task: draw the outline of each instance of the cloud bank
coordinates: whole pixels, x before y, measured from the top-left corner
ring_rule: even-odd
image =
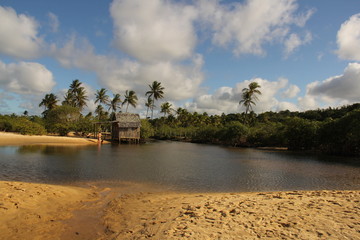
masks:
[[[54,87],[55,83],[52,73],[44,66],[38,63],[30,62],[23,62],[6,64],[0,61],[0,84],[1,88],[6,90],[12,92],[20,94],[28,94],[30,95],[35,94],[40,94],[49,92]]]
[[[337,40],[338,48],[337,53],[339,57],[343,59],[360,61],[360,13],[354,15],[350,17],[350,19],[343,23],[340,28],[337,34]]]
[[[0,53],[13,57],[19,58],[23,58],[28,59],[37,57],[40,55],[40,51],[42,47],[43,42],[42,38],[38,36],[38,24],[35,19],[29,16],[22,14],[17,14],[14,9],[0,6],[0,14],[1,18],[0,25]]]

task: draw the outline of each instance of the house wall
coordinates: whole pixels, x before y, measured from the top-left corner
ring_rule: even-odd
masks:
[[[120,139],[140,139],[140,128],[119,128],[119,135]]]

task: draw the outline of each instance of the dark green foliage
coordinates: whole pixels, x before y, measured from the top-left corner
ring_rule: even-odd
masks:
[[[246,139],[249,133],[249,129],[243,124],[237,121],[233,121],[225,125],[219,132],[220,140],[225,144],[235,146],[243,145],[246,143]]]
[[[248,142],[251,146],[262,147],[277,147],[286,146],[285,127],[285,125],[280,122],[261,122],[251,128],[249,136],[247,140]]]
[[[218,127],[212,126],[204,126],[206,127],[199,128],[191,135],[193,135],[192,140],[193,142],[204,143],[219,143],[219,133],[220,129]]]
[[[142,139],[147,139],[154,136],[155,132],[153,127],[149,122],[147,119],[141,119],[141,130],[140,135]]]
[[[319,122],[307,120],[308,119],[303,119],[297,117],[289,118],[286,122],[285,136],[287,140],[287,146],[289,150],[309,150],[314,148],[317,144],[317,134],[319,127]]]
[[[324,152],[332,154],[351,155],[360,156],[360,110],[354,110],[343,117],[335,120],[330,120],[325,123],[322,127],[319,132],[320,145],[320,149]]]
[[[94,123],[96,122],[94,118],[90,116],[84,116],[86,117],[81,116],[80,117],[74,124],[74,128],[73,130],[79,134],[79,135],[84,136],[94,131]]]
[[[65,135],[71,131],[75,131],[76,129],[76,124],[80,117],[81,116],[79,108],[70,106],[68,105],[62,105],[64,106],[59,106],[48,112],[46,119],[46,127],[49,132],[53,133],[57,133],[61,135]]]

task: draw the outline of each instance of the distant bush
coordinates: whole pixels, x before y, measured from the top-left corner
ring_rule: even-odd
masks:
[[[1,131],[14,132],[20,133],[24,135],[43,135],[47,133],[46,129],[41,125],[38,123],[30,121],[29,119],[25,117],[21,117],[14,115],[10,116],[1,116],[0,119],[0,129]]]
[[[252,146],[261,147],[281,147],[286,146],[285,127],[281,122],[268,122],[264,123],[259,123],[255,125],[255,126],[251,128],[249,136],[247,139],[248,143]]]
[[[349,155],[360,156],[360,110],[355,110],[347,114],[343,117],[335,120],[330,120],[324,124],[319,131],[320,147],[322,151],[327,153],[334,154]]]
[[[308,150],[312,149],[316,147],[318,142],[318,135],[317,137],[319,126],[320,126],[319,122],[315,121],[310,121],[310,120],[295,117],[287,119],[286,124],[285,136],[287,140],[287,145],[289,150]]]
[[[204,143],[218,143],[220,135],[219,137],[220,130],[218,127],[212,126],[205,126],[203,127],[197,128],[194,134],[193,135],[192,140],[193,142]]]
[[[239,145],[243,145],[246,143],[247,137],[249,133],[249,128],[243,124],[237,121],[227,123],[224,127],[221,128],[219,132],[220,140],[224,143],[228,145],[238,146]]]
[[[147,119],[141,119],[141,130],[140,134],[142,139],[146,139],[150,137],[154,136],[155,132],[154,129]]]
[[[32,122],[26,119],[22,119],[22,120],[14,122],[13,125],[13,131],[16,132],[20,133],[24,135],[43,135],[47,134],[47,132],[45,128],[41,125],[37,123]]]
[[[67,105],[62,105],[64,106],[58,106],[53,109],[47,113],[45,120],[47,131],[53,133],[57,133],[64,136],[71,131],[75,131],[76,129],[76,124],[79,120],[81,116],[80,110],[78,108]]]

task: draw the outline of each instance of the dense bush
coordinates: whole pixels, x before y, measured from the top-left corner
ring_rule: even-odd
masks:
[[[360,110],[354,110],[343,117],[335,120],[330,120],[325,123],[319,131],[320,149],[324,152],[333,154],[350,155],[360,156]]]
[[[41,125],[38,123],[30,121],[27,117],[21,117],[14,115],[10,116],[1,116],[0,119],[0,130],[10,132],[15,132],[20,133],[26,135],[43,135],[47,133],[45,128]]]
[[[219,129],[218,127],[210,126],[204,126],[206,127],[199,128],[194,131],[192,139],[193,142],[204,143],[218,143],[219,141]]]
[[[141,122],[141,130],[140,135],[142,139],[146,139],[151,137],[154,136],[155,132],[153,127],[149,122],[147,119],[142,119]]]
[[[46,123],[46,128],[49,132],[53,133],[57,133],[61,135],[65,135],[71,131],[75,131],[76,129],[76,124],[80,117],[81,116],[79,108],[73,107],[68,105],[64,105],[62,106],[58,106],[48,112],[45,119]]]
[[[252,146],[261,147],[283,147],[287,145],[286,137],[285,136],[285,125],[280,122],[268,122],[264,123],[259,123],[250,129],[250,133],[247,139],[248,143]]]
[[[219,133],[221,142],[225,143],[225,144],[234,146],[243,145],[247,142],[246,141],[249,131],[248,127],[241,123],[237,121],[232,121],[224,126],[224,127],[220,129]]]
[[[287,145],[288,149],[293,150],[308,150],[312,149],[316,147],[318,142],[318,137],[317,135],[319,127],[319,122],[309,120],[296,117],[292,118],[289,118],[286,122],[285,136],[287,140]]]

